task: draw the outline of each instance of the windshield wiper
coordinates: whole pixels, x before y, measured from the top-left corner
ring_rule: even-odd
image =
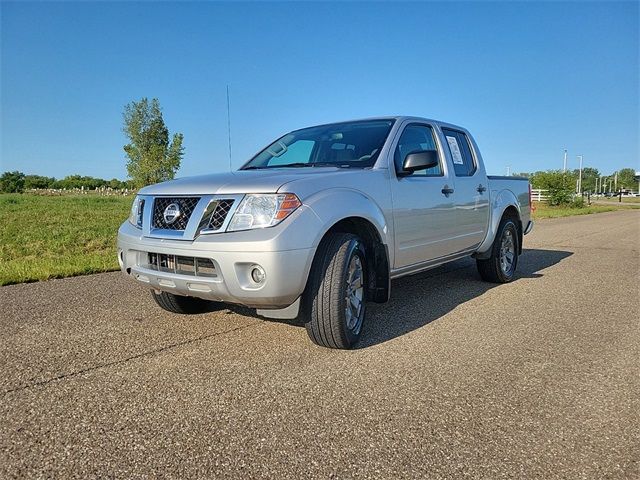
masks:
[[[318,167],[327,167],[344,168],[348,168],[351,166],[347,164],[341,164],[333,162],[319,162],[311,163],[299,162],[294,163],[281,165],[267,168],[286,168],[291,167],[295,168]]]
[[[327,167],[344,168],[349,168],[352,166],[348,164],[343,164],[332,162],[317,162],[319,163],[314,163],[313,166]]]
[[[341,164],[333,162],[319,162],[315,163],[301,162],[297,162],[293,163],[280,165],[268,166],[246,166],[242,170],[266,169],[285,168],[297,168],[320,167],[350,168],[351,165],[347,164]]]
[[[314,164],[306,162],[297,162],[293,163],[274,166],[268,168],[287,168],[291,167],[295,168],[304,167],[310,167],[314,166]]]

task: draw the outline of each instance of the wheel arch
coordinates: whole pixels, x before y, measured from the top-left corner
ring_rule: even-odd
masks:
[[[480,259],[486,258],[490,255],[492,246],[498,231],[500,223],[505,216],[513,219],[516,225],[518,232],[518,254],[522,253],[523,235],[523,227],[521,217],[520,205],[515,195],[509,190],[501,190],[491,204],[491,216],[486,237],[473,256]]]
[[[390,267],[388,249],[387,245],[383,242],[378,230],[372,222],[363,217],[357,216],[351,216],[342,219],[333,224],[323,235],[323,239],[333,233],[351,233],[361,238],[364,244],[365,250],[367,257],[367,267],[368,277],[367,284],[368,298],[373,301],[379,303],[383,303],[388,300],[390,293]]]
[[[382,209],[375,200],[364,192],[356,189],[343,187],[322,190],[305,199],[304,203],[314,212],[324,226],[317,231],[314,243],[317,253],[320,242],[333,232],[352,233],[362,238],[367,255],[369,277],[368,282],[368,298],[377,302],[387,302],[390,292],[390,266],[393,260],[393,254],[390,244],[392,233]]]

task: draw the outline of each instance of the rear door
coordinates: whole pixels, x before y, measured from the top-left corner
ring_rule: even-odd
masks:
[[[440,164],[430,169],[415,172],[408,176],[391,175],[391,184],[394,214],[395,245],[396,245],[394,268],[401,268],[420,263],[452,253],[449,241],[455,233],[455,213],[454,194],[443,193],[443,189],[453,189],[451,174],[447,166],[442,146],[438,140],[433,126],[425,123],[410,123],[403,128],[394,148],[394,162],[395,172],[401,171],[406,154],[422,150],[438,150]]]
[[[453,241],[457,251],[472,249],[480,244],[484,239],[488,227],[489,213],[489,196],[488,183],[485,170],[473,143],[467,133],[453,128],[442,127],[445,149],[453,167],[455,179],[455,218],[456,230]]]

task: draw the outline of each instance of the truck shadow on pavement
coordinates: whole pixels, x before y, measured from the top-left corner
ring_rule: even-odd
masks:
[[[392,295],[390,301],[385,304],[369,303],[367,317],[361,339],[355,348],[360,349],[365,348],[388,341],[420,328],[440,318],[461,304],[480,296],[491,289],[501,285],[482,281],[476,269],[475,259],[467,258],[415,275],[401,278],[392,282]],[[545,275],[541,271],[558,263],[572,255],[572,252],[552,250],[526,249],[519,258],[515,282],[523,278],[539,278]]]
[[[480,296],[491,289],[502,285],[483,281],[477,271],[475,259],[468,257],[422,273],[397,279],[392,282],[392,295],[390,301],[384,304],[367,303],[367,316],[361,338],[355,349],[367,348],[394,339],[426,325],[440,318],[461,304]],[[534,249],[525,249],[520,257],[514,282],[524,278],[539,278],[545,275],[540,271],[555,265],[574,253],[566,251]],[[278,320],[257,316],[254,310],[234,304],[215,307],[243,315],[256,317],[269,322],[283,323],[304,328],[304,324],[300,317],[294,320]]]

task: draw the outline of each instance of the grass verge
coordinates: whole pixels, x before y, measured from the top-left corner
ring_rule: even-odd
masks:
[[[548,218],[554,218],[578,215],[582,215],[620,210],[627,210],[635,208],[640,208],[640,206],[628,205],[621,206],[614,204],[610,205],[594,204],[590,206],[578,207],[550,206],[542,202],[534,202],[535,210],[532,217],[536,220]]]
[[[27,194],[0,194],[0,285],[34,281],[115,270],[118,269],[115,247],[116,236],[119,225],[127,218],[132,198],[118,196],[106,197],[94,195],[42,196]]]

